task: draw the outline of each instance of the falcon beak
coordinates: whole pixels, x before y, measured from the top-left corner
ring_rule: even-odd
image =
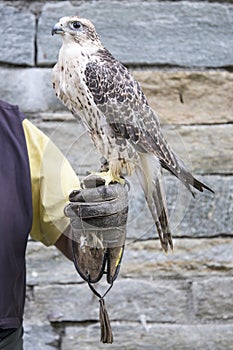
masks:
[[[59,22],[55,24],[51,31],[51,33],[52,35],[57,34],[63,34],[64,32],[63,28],[62,28],[60,23]]]

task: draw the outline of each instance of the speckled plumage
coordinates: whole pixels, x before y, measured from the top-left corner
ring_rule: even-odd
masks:
[[[103,156],[108,160],[110,169],[117,176],[125,170],[129,174],[136,170],[157,228],[163,249],[167,251],[169,244],[172,249],[172,240],[168,221],[165,197],[162,185],[161,167],[165,168],[181,180],[191,192],[190,185],[201,191],[205,188],[210,190],[207,186],[195,179],[185,167],[182,161],[176,156],[167,143],[162,133],[158,119],[155,113],[150,107],[146,98],[138,82],[134,80],[126,68],[118,61],[112,55],[101,43],[93,25],[90,21],[77,17],[64,17],[53,27],[53,33],[58,33],[62,35],[63,43],[59,53],[58,61],[53,70],[53,86],[59,99],[76,115],[80,117],[87,129],[95,145]]]

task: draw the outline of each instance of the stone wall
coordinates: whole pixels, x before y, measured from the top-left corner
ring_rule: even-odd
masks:
[[[153,224],[135,178],[131,179],[130,207],[128,239],[120,275],[106,301],[111,319],[115,341],[109,348],[114,349],[164,349],[197,349],[226,350],[233,349],[233,201],[233,150],[232,146],[233,132],[233,1],[126,1],[26,1],[1,1],[0,72],[1,98],[18,105],[32,121],[51,137],[63,151],[80,176],[99,165],[99,156],[93,148],[82,126],[72,117],[55,97],[51,85],[51,69],[55,62],[60,44],[60,38],[50,36],[51,27],[62,15],[77,14],[87,17],[93,21],[104,43],[114,55],[127,65],[136,79],[140,81],[151,104],[159,114],[167,137],[172,145],[198,177],[215,190],[215,196],[208,193],[197,194],[195,199],[190,198],[174,178],[166,175],[169,209],[175,240],[174,254],[164,255],[161,250]],[[54,248],[45,248],[40,243],[30,241],[27,250],[27,298],[25,314],[25,350],[40,350],[101,349],[107,347],[99,343],[98,302],[76,273],[72,265]]]

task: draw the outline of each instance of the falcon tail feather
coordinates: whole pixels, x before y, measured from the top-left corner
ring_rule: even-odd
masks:
[[[192,194],[194,198],[195,197],[195,193],[192,190],[190,186],[191,186],[200,191],[201,192],[205,191],[203,190],[205,189],[213,193],[215,192],[209,187],[194,177],[193,176],[185,167],[185,166],[181,160],[176,156],[177,161],[180,169],[179,173],[174,169],[173,168],[168,166],[162,161],[160,161],[163,168],[164,168],[177,177],[185,186]]]
[[[161,167],[158,160],[151,154],[140,154],[140,163],[137,169],[136,169],[138,177],[146,198],[147,203],[155,223],[158,233],[162,248],[167,254],[169,247],[173,250],[172,234],[169,227],[168,216],[165,193],[164,190],[163,180],[161,172]]]
[[[215,193],[212,189],[200,181],[193,177],[193,187],[197,189],[201,192],[203,192],[203,189],[207,189],[209,191],[213,193]]]

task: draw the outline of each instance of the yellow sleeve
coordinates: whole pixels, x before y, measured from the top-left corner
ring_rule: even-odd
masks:
[[[23,120],[23,126],[25,134],[29,157],[31,176],[33,215],[33,222],[30,234],[32,238],[39,241],[48,246],[54,244],[69,224],[69,219],[65,217],[63,210],[68,201],[68,196],[72,190],[80,188],[80,184],[77,176],[69,163],[52,141],[27,119]]]

